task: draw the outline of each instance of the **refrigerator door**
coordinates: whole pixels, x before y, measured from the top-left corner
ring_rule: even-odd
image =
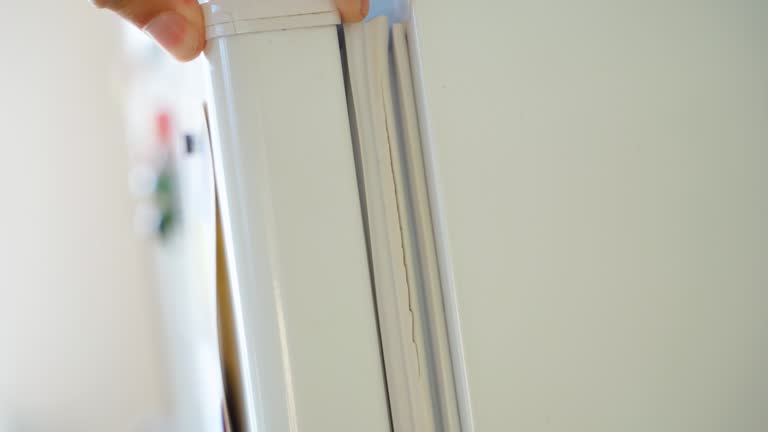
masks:
[[[206,52],[212,77],[211,127],[213,138],[215,167],[232,295],[234,317],[243,376],[247,422],[251,431],[391,431],[388,406],[350,132],[337,27],[321,23],[317,26],[271,31],[259,31],[211,38]]]

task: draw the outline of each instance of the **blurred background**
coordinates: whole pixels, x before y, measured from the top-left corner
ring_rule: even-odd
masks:
[[[150,90],[131,87],[148,68],[167,67],[169,59],[145,40],[140,32],[127,29],[114,15],[96,10],[85,0],[41,0],[37,1],[3,1],[0,10],[6,20],[0,31],[5,53],[0,63],[0,127],[3,141],[0,162],[0,390],[0,431],[114,432],[167,430],[173,413],[172,383],[176,372],[169,365],[174,352],[164,344],[168,323],[161,321],[162,292],[157,289],[158,244],[172,222],[172,205],[142,204],[135,194],[146,200],[167,157],[161,141],[176,142],[173,110],[161,106]]]
[[[0,30],[5,50],[0,71],[0,120],[4,153],[0,158],[0,412],[0,432],[102,432],[222,430],[223,387],[217,324],[215,268],[215,222],[213,186],[205,113],[205,66],[202,60],[183,65],[174,61],[138,30],[127,25],[108,12],[96,10],[85,0],[4,1],[0,9],[7,22]],[[393,13],[392,2],[373,2],[372,14]]]

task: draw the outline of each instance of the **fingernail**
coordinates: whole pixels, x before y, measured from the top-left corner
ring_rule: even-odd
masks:
[[[154,18],[145,26],[144,31],[154,39],[164,48],[179,60],[190,60],[197,56],[201,48],[201,36],[189,23],[183,16],[176,12],[171,11],[163,13]]]
[[[365,19],[368,15],[370,10],[370,0],[362,0],[361,3],[361,14]]]

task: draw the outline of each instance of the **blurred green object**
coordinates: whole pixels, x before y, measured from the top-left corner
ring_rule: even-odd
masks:
[[[157,178],[154,191],[154,199],[159,215],[156,227],[156,233],[161,240],[165,240],[173,231],[178,220],[177,215],[178,210],[177,201],[177,188],[175,176],[169,162],[161,170]]]

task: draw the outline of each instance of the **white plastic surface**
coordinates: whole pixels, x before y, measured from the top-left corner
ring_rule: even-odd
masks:
[[[213,112],[214,157],[222,202],[229,268],[235,275],[233,282],[236,321],[242,346],[241,362],[245,367],[248,414],[251,431],[288,432],[389,432],[390,424],[358,193],[336,26],[248,34],[210,40],[206,54],[211,64],[214,102]]]
[[[415,296],[420,315],[419,326],[424,335],[422,342],[423,346],[419,351],[428,363],[420,369],[430,387],[429,393],[436,418],[435,423],[439,432],[455,432],[461,430],[455,378],[445,312],[445,304],[440,277],[440,273],[424,158],[408,43],[406,35],[407,29],[403,24],[394,24],[392,28],[391,50],[394,74],[396,107],[391,107],[391,111],[398,113],[402,144],[392,148],[393,165],[400,203],[405,255],[409,263],[409,279],[415,279],[414,286],[420,287]]]
[[[203,8],[211,12],[213,20],[206,22],[210,24],[217,24],[227,17],[231,20],[245,20],[282,17],[330,12],[336,11],[335,1],[331,0],[210,0],[202,3]]]
[[[341,22],[333,0],[210,0],[202,4],[207,28],[207,39],[236,34],[290,29],[332,25]]]
[[[419,0],[414,2],[428,117],[429,154],[446,282],[453,298],[455,331],[461,334],[472,407],[465,431],[585,432],[708,431],[762,432],[768,429],[768,173],[768,2],[747,0],[606,2],[540,2]]]
[[[422,317],[418,306],[416,281],[410,276],[406,254],[410,233],[404,230],[403,217],[407,209],[401,207],[395,181],[397,160],[393,158],[393,150],[400,146],[392,105],[389,53],[389,22],[384,16],[367,23],[345,25],[345,34],[350,91],[354,107],[353,116],[359,162],[359,173],[366,211],[372,273],[374,282],[393,427],[394,432],[427,432],[435,430],[434,415],[426,369],[426,354],[420,326]]]

